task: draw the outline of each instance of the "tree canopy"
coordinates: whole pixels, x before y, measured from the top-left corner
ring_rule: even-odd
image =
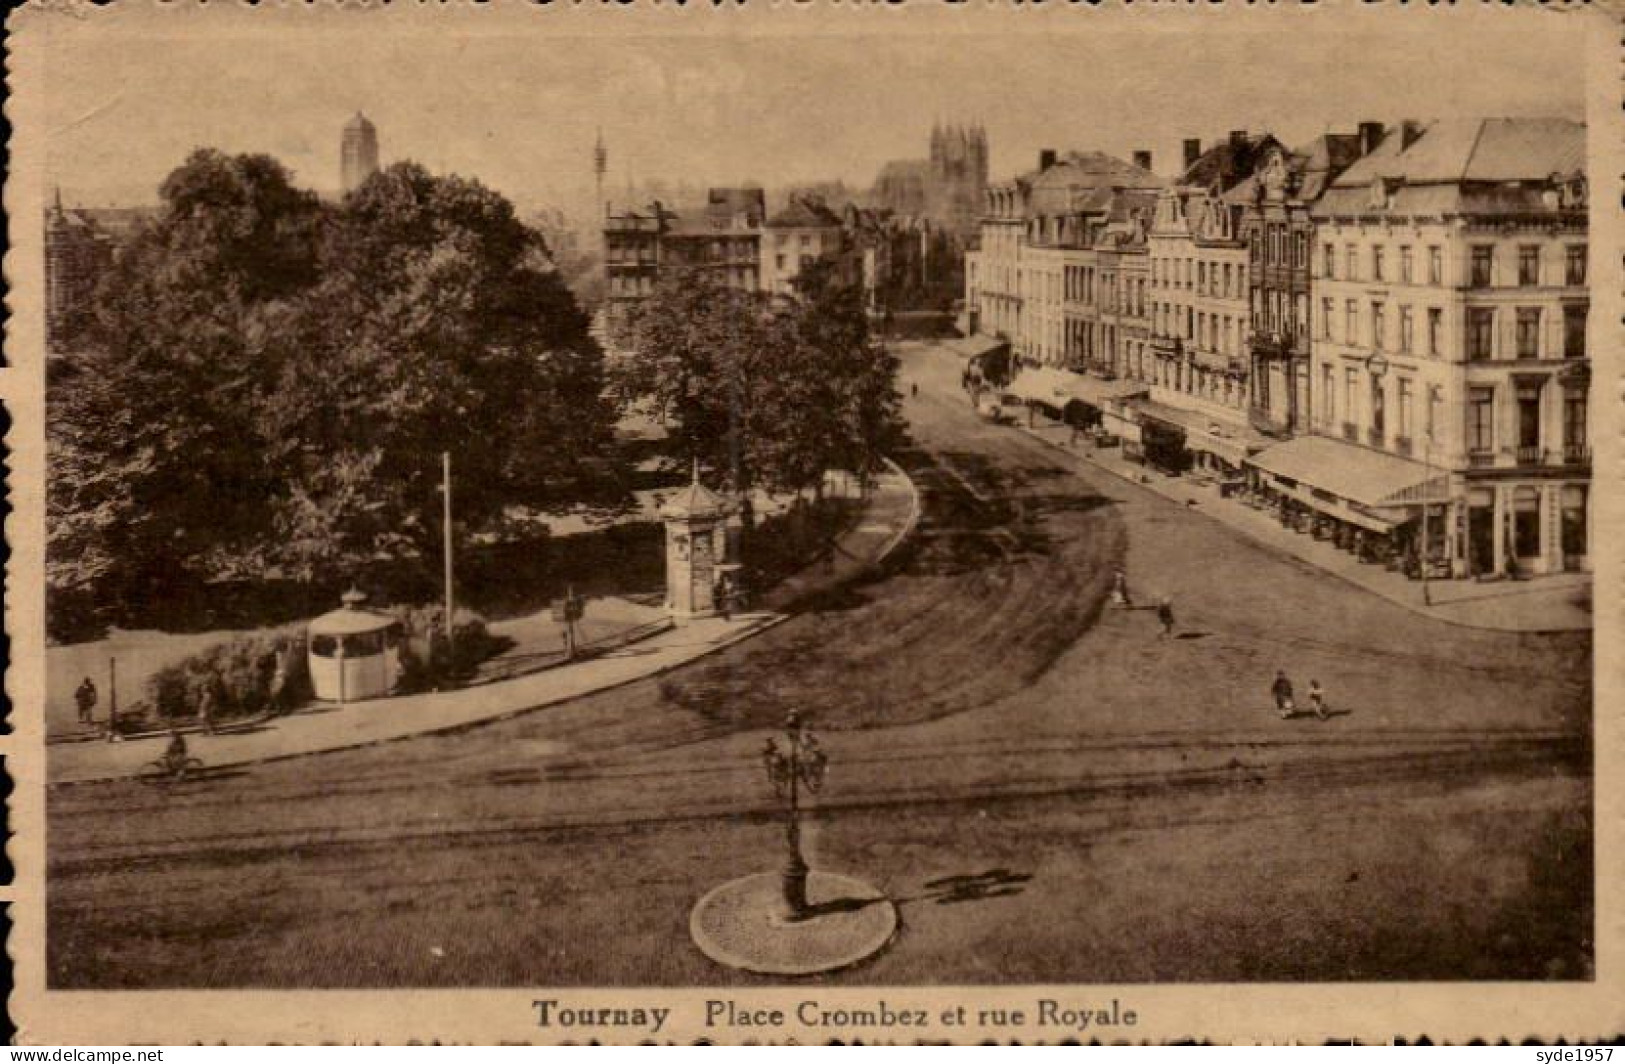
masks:
[[[163,183],[161,212],[124,250],[98,290],[96,316],[82,350],[53,363],[48,383],[50,458],[48,577],[54,591],[88,596],[109,608],[183,578],[277,570],[312,580],[331,579],[380,554],[438,549],[439,452],[455,455],[457,516],[471,529],[492,525],[512,506],[541,506],[576,498],[610,441],[615,409],[604,397],[603,361],[583,315],[549,263],[540,235],[519,221],[507,200],[479,184],[403,162],[378,173],[338,204],[324,204],[270,157],[204,151],[195,153]]]
[[[728,288],[703,270],[664,272],[651,295],[631,313],[627,331],[632,356],[621,367],[616,383],[628,400],[645,402],[668,421],[682,453],[726,477],[737,447],[744,483],[781,491],[818,487],[826,470],[847,469],[868,476],[901,431],[895,358],[871,338],[860,292],[844,282],[830,263],[820,260],[803,270],[796,297],[776,299]]]

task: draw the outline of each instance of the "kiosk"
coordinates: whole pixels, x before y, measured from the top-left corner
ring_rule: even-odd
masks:
[[[365,594],[353,588],[341,597],[342,607],[313,620],[308,627],[308,661],[313,691],[316,699],[341,703],[385,696],[393,691],[401,676],[401,649],[405,631],[399,621],[388,615],[364,609]]]

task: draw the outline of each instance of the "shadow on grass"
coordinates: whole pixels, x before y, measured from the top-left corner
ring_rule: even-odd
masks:
[[[952,876],[935,879],[924,884],[925,893],[904,901],[933,901],[940,906],[1022,894],[1025,884],[1033,878],[1030,874],[1013,872],[1003,868],[996,868],[979,874]]]

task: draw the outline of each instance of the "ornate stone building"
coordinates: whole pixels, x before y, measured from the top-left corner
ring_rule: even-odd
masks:
[[[1311,385],[1315,439],[1282,444],[1302,486],[1416,540],[1422,506],[1429,508],[1428,552],[1456,575],[1549,573],[1590,567],[1591,516],[1585,127],[1564,119],[1480,119],[1401,127],[1336,179],[1316,205]],[[1386,489],[1380,499],[1364,488],[1380,480]]]
[[[1224,199],[1241,208],[1239,237],[1248,247],[1249,344],[1248,405],[1253,426],[1271,436],[1284,437],[1308,429],[1309,399],[1311,253],[1314,227],[1309,211],[1334,180],[1364,152],[1372,150],[1383,133],[1380,123],[1362,123],[1359,135],[1325,134],[1293,152],[1277,145],[1264,150],[1253,175],[1229,191]]]

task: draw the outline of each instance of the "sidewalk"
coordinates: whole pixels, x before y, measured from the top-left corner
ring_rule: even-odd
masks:
[[[193,739],[191,751],[213,769],[367,745],[498,720],[642,679],[677,667],[759,633],[789,618],[790,614],[764,611],[692,621],[585,661],[479,687],[337,705],[325,704],[239,732]],[[773,602],[790,602],[849,581],[883,560],[910,534],[919,516],[919,496],[907,475],[894,465],[878,479],[862,519],[838,541],[833,557],[793,575],[769,593]],[[47,749],[47,783],[81,783],[132,777],[163,752],[167,737],[116,743],[90,742],[55,745]]]
[[[1072,445],[1068,426],[1041,422],[1030,428],[1022,424],[1017,427],[1056,448],[1226,524],[1265,545],[1328,572],[1418,614],[1469,627],[1522,632],[1579,631],[1591,629],[1591,574],[1577,573],[1538,577],[1525,581],[1495,581],[1435,580],[1428,583],[1432,604],[1424,603],[1422,584],[1377,565],[1363,563],[1330,543],[1282,527],[1273,515],[1249,507],[1234,499],[1222,498],[1216,485],[1201,484],[1184,477],[1169,477],[1153,469],[1125,461],[1117,448],[1096,449],[1087,439]]]

